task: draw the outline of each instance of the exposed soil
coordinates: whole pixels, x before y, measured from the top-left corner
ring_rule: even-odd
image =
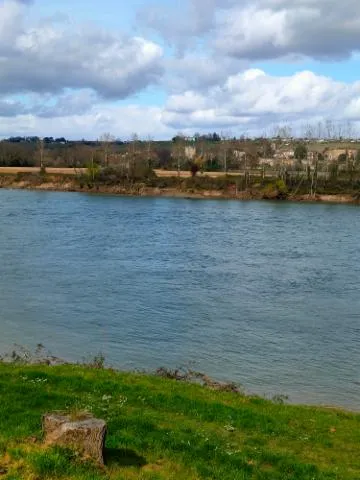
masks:
[[[262,191],[254,188],[238,192],[226,192],[218,190],[184,190],[180,188],[169,188],[149,187],[142,184],[135,184],[131,186],[113,185],[99,185],[92,187],[86,185],[80,186],[74,175],[80,173],[79,170],[69,169],[47,169],[46,177],[42,178],[38,169],[26,168],[26,167],[14,169],[10,167],[2,167],[0,170],[0,188],[21,189],[49,191],[79,192],[120,195],[143,196],[154,196],[188,198],[199,199],[227,199],[250,200],[286,200],[302,202],[316,202],[337,203],[360,204],[359,198],[349,194],[319,195],[291,195],[287,198],[277,198],[276,195],[270,198],[266,197]],[[21,174],[34,173],[38,175],[21,176],[12,174]]]

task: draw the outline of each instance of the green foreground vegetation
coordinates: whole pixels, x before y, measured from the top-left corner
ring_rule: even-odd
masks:
[[[186,480],[210,479],[227,480],[261,479],[265,480],[288,479],[311,480],[340,479],[360,479],[360,457],[358,453],[360,441],[360,415],[333,409],[287,405],[232,392],[220,391],[194,384],[153,376],[71,365],[55,366],[20,365],[0,363],[0,477],[9,480],[75,479],[80,480],[130,479],[155,480],[167,479]],[[87,411],[107,421],[106,466],[102,468],[83,462],[69,451],[58,449],[45,449],[42,445],[41,417],[45,412],[60,411],[74,413]]]

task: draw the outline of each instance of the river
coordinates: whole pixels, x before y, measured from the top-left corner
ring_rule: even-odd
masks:
[[[0,351],[9,351],[14,342],[33,349],[37,343],[42,343],[55,355],[72,360],[88,359],[102,351],[109,364],[124,369],[154,369],[161,366],[174,367],[186,364],[217,379],[240,382],[248,391],[264,395],[286,394],[292,402],[337,405],[358,409],[360,397],[360,251],[358,242],[360,209],[350,205],[306,204],[283,202],[254,202],[123,197],[65,193],[0,190]]]

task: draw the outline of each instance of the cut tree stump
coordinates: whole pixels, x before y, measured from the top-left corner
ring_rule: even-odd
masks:
[[[91,417],[75,419],[69,416],[57,414],[45,414],[43,417],[43,429],[45,437],[44,441],[47,446],[57,445],[74,450],[87,459],[91,459],[100,465],[104,465],[104,458],[103,454],[106,434],[106,425],[105,421]]]

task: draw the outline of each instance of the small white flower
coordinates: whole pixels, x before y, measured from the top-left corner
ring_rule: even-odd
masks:
[[[225,424],[224,429],[230,432],[234,432],[236,430],[234,426],[230,424],[227,425],[226,426]]]

